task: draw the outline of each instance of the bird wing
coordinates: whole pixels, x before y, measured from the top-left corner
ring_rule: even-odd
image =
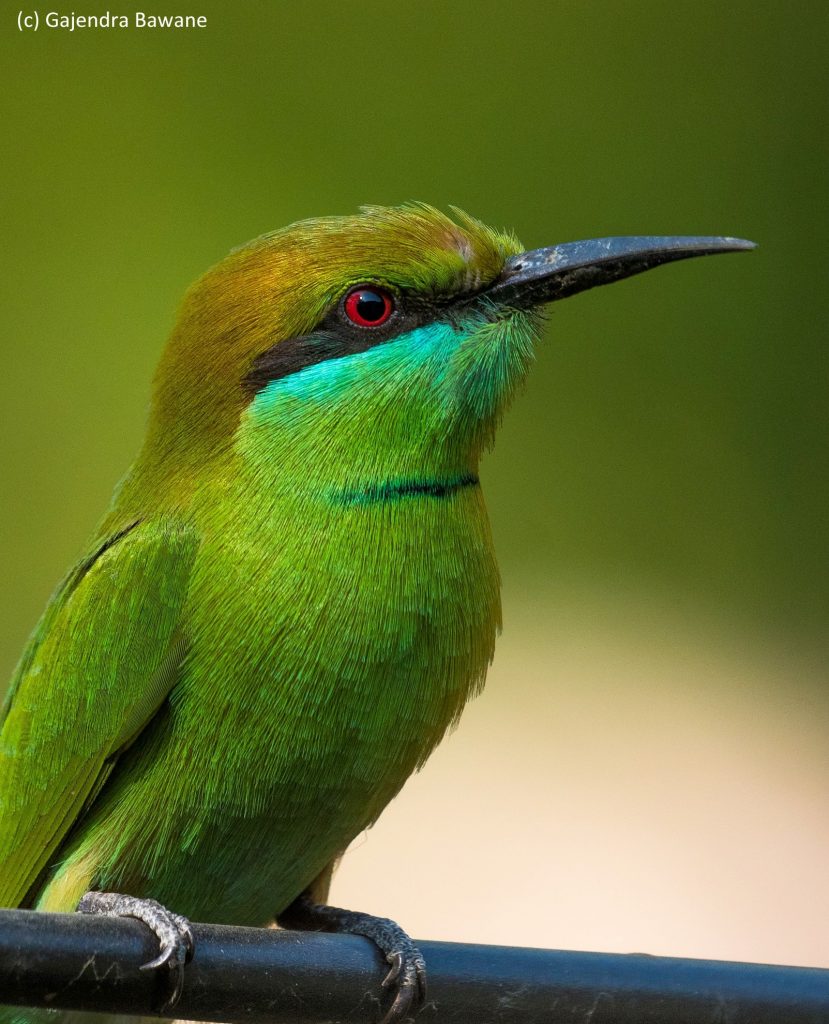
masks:
[[[197,545],[194,531],[177,523],[139,520],[108,538],[70,573],[52,599],[21,660],[7,696],[0,738],[0,906],[19,906],[77,818],[108,776],[119,753],[145,727],[174,684],[185,648],[180,619]]]

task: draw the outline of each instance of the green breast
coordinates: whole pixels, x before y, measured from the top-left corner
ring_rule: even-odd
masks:
[[[118,841],[100,883],[132,892],[142,889],[195,919],[261,925],[295,896],[377,816],[415,768],[422,764],[484,679],[499,623],[498,577],[480,488],[466,485],[437,494],[416,493],[363,502],[312,504],[285,499],[269,504],[267,514],[241,502],[205,497],[206,518],[185,619],[191,650],[168,710],[126,756],[101,821]]]

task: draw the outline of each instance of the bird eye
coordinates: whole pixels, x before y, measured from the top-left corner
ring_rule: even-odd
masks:
[[[385,290],[378,287],[360,286],[353,289],[346,295],[343,306],[344,312],[349,321],[360,327],[377,327],[387,322],[394,310],[395,306],[394,300],[391,294]]]

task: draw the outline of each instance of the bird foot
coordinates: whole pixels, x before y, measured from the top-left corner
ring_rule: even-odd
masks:
[[[160,951],[157,957],[141,966],[141,970],[157,970],[166,965],[169,970],[165,995],[159,1011],[164,1011],[174,1006],[180,998],[183,986],[185,965],[192,959],[195,947],[194,937],[189,921],[184,917],[170,911],[157,901],[150,899],[141,899],[117,893],[89,891],[78,902],[77,911],[81,913],[117,917],[130,917],[141,921],[147,925],[159,941]]]
[[[424,958],[419,950],[405,932],[388,919],[371,918],[367,915],[371,920],[394,926],[399,932],[399,939],[395,944],[398,948],[388,952],[380,945],[377,939],[373,939],[392,966],[382,983],[383,989],[391,989],[394,993],[394,999],[381,1024],[392,1024],[415,1016],[426,1001],[426,970]]]
[[[349,911],[316,903],[304,893],[276,918],[281,928],[335,932],[363,935],[373,941],[391,966],[382,983],[382,988],[393,993],[393,1000],[380,1024],[397,1024],[414,1017],[426,1001],[426,967],[424,959],[418,948],[401,927],[393,921],[364,913]]]

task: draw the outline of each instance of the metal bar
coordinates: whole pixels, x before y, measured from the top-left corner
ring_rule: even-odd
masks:
[[[450,1024],[733,1024],[827,1024],[829,1020],[829,970],[630,955],[588,953],[433,942],[420,943],[428,966],[429,1000],[419,1020]],[[366,1022],[378,1019],[381,980],[387,967],[372,943],[359,937],[205,925],[194,925],[197,948],[176,1013],[181,1018],[237,1024],[317,1024],[321,1022]],[[158,980],[137,967],[155,955],[156,943],[146,928],[137,921],[4,910],[0,911],[0,1003],[152,1016]]]

